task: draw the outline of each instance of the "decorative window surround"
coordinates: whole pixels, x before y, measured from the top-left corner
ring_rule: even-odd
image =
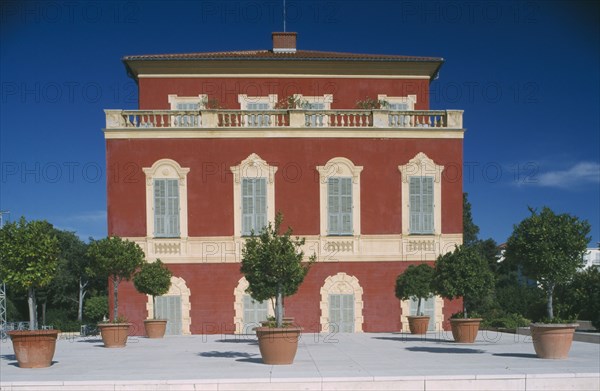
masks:
[[[435,296],[434,312],[435,316],[434,322],[435,326],[435,331],[443,331],[444,313],[443,315],[444,299],[440,296]],[[402,332],[409,332],[409,328],[407,316],[410,314],[410,300],[404,300],[400,302],[401,304],[401,316]]]
[[[441,196],[442,190],[441,185],[442,173],[445,166],[438,165],[424,153],[420,152],[405,165],[399,165],[398,168],[401,174],[402,219],[402,235],[411,235],[409,228],[410,218],[410,208],[409,189],[410,177],[416,176],[425,177],[433,177],[434,191],[434,230],[433,235],[441,235]]]
[[[274,222],[275,218],[275,174],[278,167],[269,165],[266,161],[260,158],[257,154],[253,153],[240,163],[239,165],[230,167],[231,172],[233,173],[233,188],[234,210],[234,237],[238,237],[242,236],[242,191],[241,187],[243,178],[265,178],[267,187],[267,222]]]
[[[191,305],[190,300],[191,292],[183,278],[171,276],[171,285],[168,292],[163,296],[180,296],[182,309],[181,310],[182,319],[181,320],[182,329],[181,331],[183,335],[191,335],[191,317],[190,313],[191,309]],[[147,295],[148,299],[146,307],[149,319],[153,318],[154,314],[154,306],[152,296]]]
[[[239,280],[238,284],[234,290],[234,314],[235,334],[241,334],[243,330],[244,320],[244,307],[243,302],[244,297],[247,293],[246,291],[249,286],[249,282],[243,277]],[[272,305],[268,305],[268,316],[274,316],[274,311]]]
[[[188,237],[188,218],[187,195],[187,175],[191,169],[181,167],[176,161],[169,159],[160,159],[154,163],[150,168],[142,168],[146,178],[146,225],[147,229],[146,235],[149,239],[154,237],[154,179],[179,179],[179,224],[180,238],[184,239]]]
[[[363,169],[363,166],[355,166],[353,162],[346,158],[342,157],[336,157],[331,159],[323,166],[316,166],[319,173],[320,205],[320,236],[328,236],[328,179],[331,177],[352,177],[352,210],[353,236],[356,237],[360,236],[360,174]]]
[[[333,276],[327,277],[320,291],[321,297],[320,305],[321,313],[320,320],[321,328],[321,332],[329,332],[329,294],[354,294],[354,332],[363,332],[363,310],[364,304],[362,298],[363,290],[359,283],[359,281],[356,277],[345,274],[347,273],[340,272]]]

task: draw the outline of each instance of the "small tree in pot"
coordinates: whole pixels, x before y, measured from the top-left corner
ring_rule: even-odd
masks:
[[[146,333],[149,338],[162,338],[165,333],[167,320],[157,318],[156,296],[161,296],[168,292],[171,285],[172,272],[158,259],[152,263],[145,263],[134,277],[133,280],[135,288],[141,293],[152,296],[153,310],[153,318],[144,321]]]
[[[99,272],[109,277],[113,287],[113,306],[112,323],[107,323],[99,325],[104,343],[106,347],[125,347],[130,325],[127,321],[119,316],[118,307],[118,288],[120,283],[124,280],[130,280],[134,274],[144,263],[145,255],[143,251],[136,243],[116,237],[109,237],[101,240],[92,242],[88,249],[88,255],[96,261],[99,268]]]
[[[435,273],[434,282],[437,292],[442,296],[449,299],[463,297],[463,304],[462,319],[456,318],[451,319],[452,330],[454,339],[458,342],[473,343],[476,337],[481,319],[477,318],[469,318],[468,314],[469,305],[474,299],[484,296],[490,293],[494,286],[494,275],[490,270],[487,262],[475,248],[460,245],[452,252],[439,256],[435,264]]]
[[[275,298],[276,302],[275,309],[276,327],[260,327],[256,329],[259,340],[259,346],[263,360],[267,364],[291,364],[295,356],[298,338],[302,329],[298,327],[283,327],[283,297],[295,294],[303,281],[311,264],[316,260],[316,255],[312,255],[307,263],[303,263],[304,254],[300,247],[304,245],[305,240],[300,238],[292,239],[292,229],[288,227],[284,234],[279,234],[283,216],[279,212],[276,216],[274,226],[270,223],[262,229],[258,236],[252,235],[246,242],[242,252],[241,271],[249,283],[248,292],[254,300],[261,301]],[[284,356],[279,356],[274,352],[282,352]]]
[[[410,331],[414,334],[424,334],[427,332],[430,316],[424,316],[422,309],[423,298],[427,299],[433,296],[433,285],[434,269],[426,264],[421,264],[417,266],[411,264],[405,271],[397,277],[395,291],[396,297],[401,300],[407,300],[412,299],[417,300],[417,309],[416,316],[407,315]]]
[[[547,299],[547,317],[550,324],[531,324],[534,347],[539,357],[546,358],[566,358],[571,345],[574,330],[579,325],[571,323],[562,325],[554,318],[553,303],[553,296],[556,285],[570,281],[584,264],[583,259],[589,241],[590,225],[587,221],[581,221],[576,217],[566,214],[556,214],[546,206],[538,213],[535,209],[529,208],[531,215],[516,226],[507,243],[505,254],[507,261],[521,266],[525,275],[536,280],[541,288],[545,291]],[[555,342],[555,335],[560,341]]]
[[[23,217],[17,222],[5,224],[0,230],[0,280],[6,283],[10,287],[27,292],[29,312],[29,331],[12,331],[8,333],[11,338],[19,366],[25,368],[38,368],[50,366],[54,352],[58,330],[37,330],[36,296],[34,290],[48,285],[54,277],[58,266],[60,249],[53,226],[45,221],[27,221]]]

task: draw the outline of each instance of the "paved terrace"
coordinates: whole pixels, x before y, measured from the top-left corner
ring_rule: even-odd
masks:
[[[53,366],[42,369],[22,369],[17,367],[11,343],[5,340],[0,343],[0,387],[1,391],[16,390],[241,390],[383,390],[387,389],[434,390],[600,390],[600,344],[574,342],[568,360],[545,360],[536,358],[530,338],[526,336],[482,331],[474,344],[458,344],[453,342],[450,333],[430,333],[425,338],[402,333],[360,334],[303,334],[294,365],[274,366],[262,364],[255,337],[227,335],[172,336],[159,340],[131,336],[125,349],[106,349],[97,337],[62,339],[58,341]]]

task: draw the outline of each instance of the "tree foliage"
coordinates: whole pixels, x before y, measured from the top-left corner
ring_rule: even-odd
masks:
[[[87,254],[97,262],[99,273],[109,277],[113,284],[113,318],[115,321],[118,317],[118,287],[120,282],[124,280],[130,280],[134,274],[144,263],[145,255],[142,249],[136,243],[116,237],[109,237],[101,240],[92,242],[89,246]]]
[[[88,319],[93,322],[97,322],[101,321],[104,317],[108,315],[109,309],[107,296],[95,296],[91,297],[85,301],[85,314]]]
[[[472,209],[471,205],[468,199],[468,193],[463,193],[463,244],[467,245],[471,245],[475,243],[478,239],[479,228],[473,221],[471,209]]]
[[[31,330],[36,328],[36,318],[35,289],[47,286],[52,280],[56,272],[60,250],[53,226],[45,221],[26,221],[23,216],[19,221],[5,224],[0,230],[0,280],[4,281],[8,286],[20,290],[26,290],[28,295],[30,326]]]
[[[417,266],[411,265],[401,274],[397,277],[395,289],[396,297],[401,300],[415,299],[418,300],[417,311],[417,316],[422,314],[421,308],[422,298],[430,298],[434,291],[433,287],[434,269],[430,266],[426,264],[421,264]]]
[[[476,249],[462,245],[456,248],[453,252],[440,255],[436,261],[434,282],[437,292],[448,299],[452,299],[463,296],[463,309],[464,317],[467,317],[467,310],[472,302],[478,298],[489,294],[494,286],[494,275],[490,270],[487,262]]]
[[[583,257],[590,239],[588,235],[591,228],[587,221],[581,221],[576,217],[566,214],[555,214],[549,207],[544,207],[539,213],[535,210],[530,208],[531,215],[516,225],[512,234],[507,241],[505,256],[508,261],[522,266],[523,274],[537,281],[547,294],[547,315],[549,319],[554,318],[553,307],[553,293],[557,284],[566,283],[574,276],[579,268],[583,266]]]
[[[135,288],[141,293],[153,296],[152,297],[154,308],[154,317],[156,320],[156,305],[155,298],[168,292],[171,285],[172,272],[158,259],[152,263],[144,263],[138,273],[134,276],[133,280]]]
[[[274,227],[271,222],[261,230],[258,236],[252,235],[246,242],[242,252],[241,271],[245,276],[249,284],[247,291],[254,299],[261,302],[275,297],[277,304],[275,309],[277,322],[277,326],[281,327],[283,314],[281,298],[295,294],[303,281],[311,265],[316,260],[316,255],[312,255],[307,263],[303,263],[304,253],[301,249],[305,242],[303,238],[292,239],[292,229],[288,227],[284,234],[279,234],[283,216],[279,212],[276,217]]]
[[[557,316],[565,319],[574,318],[584,320],[591,320],[596,329],[600,329],[600,267],[591,267],[587,269],[577,272],[571,281],[566,284],[558,285],[556,291]]]

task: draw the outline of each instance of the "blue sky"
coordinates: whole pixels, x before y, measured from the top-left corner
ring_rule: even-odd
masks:
[[[298,49],[443,57],[447,60],[431,89],[431,109],[465,109],[464,187],[473,205],[474,220],[481,228],[480,237],[505,242],[514,225],[528,215],[527,207],[549,206],[558,212],[567,212],[588,220],[592,226],[592,246],[600,240],[600,36],[598,3],[569,1],[313,1],[287,0],[287,30],[298,32]],[[136,84],[128,78],[120,61],[124,55],[140,54],[262,49],[271,48],[271,31],[282,31],[282,1],[197,1],[69,1],[65,2],[3,1],[0,6],[0,210],[11,210],[10,218],[46,219],[59,228],[76,231],[82,238],[106,236],[105,156],[102,131],[105,121],[103,109],[137,109]]]

